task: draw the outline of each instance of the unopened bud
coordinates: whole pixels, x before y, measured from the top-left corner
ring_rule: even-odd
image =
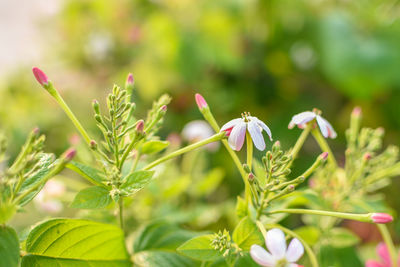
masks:
[[[287,191],[289,192],[293,192],[295,190],[295,186],[294,185],[290,185],[287,187]]]
[[[352,116],[359,117],[362,115],[362,111],[361,107],[358,106],[354,108],[352,112]]]
[[[322,152],[324,153],[320,154],[320,156],[322,160],[326,160],[329,154],[328,152]]]
[[[251,171],[248,165],[247,164],[243,164],[243,169],[244,169],[246,173],[250,173]]]
[[[74,158],[76,154],[76,150],[72,148],[70,148],[65,152],[64,153],[63,157],[66,162],[69,162],[70,161]]]
[[[248,176],[248,180],[251,184],[252,182],[253,184],[254,180],[255,177],[253,173],[249,173]]]
[[[371,216],[372,221],[375,223],[380,224],[384,224],[389,223],[393,221],[393,217],[391,215],[384,213],[373,213]]]
[[[298,179],[298,182],[301,183],[305,181],[305,177],[304,176],[300,176]]]
[[[32,70],[34,75],[36,79],[43,87],[47,87],[49,83],[47,75],[41,70],[39,68],[35,67],[33,67]]]
[[[371,153],[368,153],[368,152],[364,154],[363,158],[365,161],[369,161],[372,157]]]
[[[160,108],[160,112],[161,112],[165,113],[167,111],[167,107],[168,106],[164,105]]]
[[[92,105],[94,110],[96,114],[100,114],[100,110],[98,101],[97,100],[93,100]]]
[[[97,122],[102,123],[102,119],[100,115],[98,114],[97,113],[94,117]]]
[[[142,134],[144,130],[144,122],[143,120],[139,120],[136,125],[136,132]]]
[[[92,150],[96,150],[97,148],[97,142],[95,140],[91,140],[90,143],[90,147]]]
[[[133,73],[129,73],[127,77],[125,87],[127,91],[128,89],[128,92],[131,92],[133,90],[134,84],[134,78],[132,74]]]
[[[202,109],[203,111],[203,109],[208,107],[208,105],[203,96],[197,93],[195,96],[195,98],[197,105],[201,112]]]

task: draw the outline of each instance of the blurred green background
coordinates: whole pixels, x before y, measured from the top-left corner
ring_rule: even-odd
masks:
[[[35,39],[41,41],[40,56],[21,61],[10,70],[6,66],[0,82],[0,124],[12,141],[11,151],[15,154],[30,129],[38,125],[47,136],[47,150],[59,153],[68,147],[75,130],[55,101],[38,85],[31,73],[32,64],[44,70],[81,120],[92,133],[97,133],[90,104],[95,97],[102,103],[113,83],[124,85],[127,73],[132,72],[135,78],[135,90],[134,99],[138,107],[137,114],[144,115],[154,99],[167,91],[173,97],[161,134],[164,139],[172,132],[180,132],[187,122],[201,118],[194,100],[194,94],[199,91],[207,100],[220,124],[239,116],[242,111],[249,111],[269,125],[275,140],[280,140],[285,149],[294,143],[301,131],[287,129],[287,125],[294,114],[317,107],[332,124],[338,133],[338,138],[330,141],[340,163],[344,160],[345,139],[344,135],[352,108],[357,104],[363,108],[364,125],[375,128],[381,126],[386,130],[385,143],[399,144],[400,136],[400,6],[396,0],[362,0],[356,1],[334,0],[197,0],[113,0],[66,0],[60,1],[50,15],[36,16],[32,22],[35,26]],[[221,165],[227,170],[224,185],[228,195],[235,196],[242,188],[240,177],[222,148],[208,158],[210,168]],[[308,163],[320,152],[311,137],[301,153],[303,157],[298,164]],[[393,186],[385,190],[387,200],[396,210],[400,210],[400,201],[397,196],[400,182],[395,179]],[[36,49],[30,41],[19,43],[25,51]],[[20,28],[4,27],[3,31],[18,31]],[[397,232],[400,233],[400,225],[396,224]],[[27,13],[38,11],[33,9]]]

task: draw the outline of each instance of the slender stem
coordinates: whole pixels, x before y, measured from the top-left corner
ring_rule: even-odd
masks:
[[[122,230],[124,229],[123,226],[124,228],[123,219],[123,197],[120,197],[118,202],[119,208],[119,216],[120,226]]]
[[[139,160],[141,155],[140,156],[140,152],[141,151],[137,150],[135,156],[135,158],[132,164],[130,172],[132,173],[133,172],[136,170]]]
[[[394,266],[396,265],[397,261],[397,256],[395,247],[392,239],[386,225],[381,224],[377,224],[378,228],[387,247],[389,251],[391,261],[391,265]]]
[[[52,86],[54,90],[49,90],[49,93],[53,96],[60,106],[64,111],[69,118],[85,140],[88,145],[90,146],[90,141],[92,140],[84,128],[76,117],[63,99],[57,90]]]
[[[318,128],[314,128],[311,132],[316,140],[320,147],[323,152],[328,152],[328,159],[329,163],[336,167],[337,167],[337,163],[329,146],[325,139]]]
[[[316,255],[314,253],[310,246],[297,234],[294,232],[278,224],[268,224],[264,226],[269,229],[275,228],[279,228],[280,229],[287,234],[291,235],[291,236],[296,238],[302,243],[310,261],[312,267],[317,267],[319,266]]]
[[[224,132],[220,132],[208,138],[198,142],[185,147],[175,151],[165,156],[158,159],[144,167],[143,170],[148,170],[168,160],[190,151],[198,148],[205,145],[222,139],[226,137]]]
[[[242,164],[237,155],[232,149],[229,145],[228,141],[226,140],[222,140],[222,142],[231,157],[239,172],[243,180],[244,184],[244,185],[248,184],[246,172],[244,170]],[[209,108],[204,108],[201,112],[205,119],[217,133],[220,132],[220,128],[217,123]]]
[[[251,172],[252,168],[253,150],[253,146],[252,139],[248,131],[246,131],[246,140],[247,158],[247,164]],[[245,199],[248,204],[250,199],[251,197],[251,186],[249,183],[248,179],[246,179],[245,188]],[[253,192],[253,193],[256,198],[256,192]]]
[[[373,222],[371,218],[372,214],[372,213],[361,214],[349,213],[336,212],[319,210],[303,209],[281,209],[277,210],[269,211],[265,214],[285,213],[298,214],[307,214],[325,216],[335,217],[337,218],[353,220],[372,223]]]
[[[310,132],[312,127],[312,124],[307,124],[306,128],[304,129],[299,137],[296,142],[293,148],[290,153],[291,157],[292,155],[292,159],[291,161],[288,165],[288,169],[291,166],[298,153],[304,144],[304,143]]]
[[[136,133],[134,137],[133,138],[133,139],[124,153],[121,159],[120,164],[120,169],[122,169],[124,163],[129,154],[137,143],[137,137],[138,137]]]

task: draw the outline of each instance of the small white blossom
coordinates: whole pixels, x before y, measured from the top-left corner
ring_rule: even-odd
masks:
[[[297,267],[296,261],[300,259],[304,253],[304,248],[300,241],[296,238],[293,238],[288,247],[286,245],[286,241],[284,233],[278,228],[274,228],[267,232],[266,237],[266,247],[268,248],[269,252],[262,247],[258,245],[252,245],[250,250],[250,254],[253,260],[263,267],[279,267],[283,266],[288,267]]]
[[[268,126],[263,122],[257,118],[252,116],[248,113],[244,113],[241,118],[234,119],[222,126],[221,131],[225,131],[229,137],[228,142],[232,149],[238,151],[242,148],[246,134],[246,130],[248,131],[251,137],[256,148],[262,152],[265,148],[265,142],[262,133],[264,129],[272,142],[272,135],[270,130]]]
[[[320,116],[320,112],[318,110],[314,109],[312,112],[310,111],[303,112],[296,115],[292,117],[292,119],[289,124],[288,128],[291,129],[296,125],[301,129],[305,128],[306,124],[311,121],[315,119],[321,131],[323,136],[326,138],[330,137],[331,139],[336,138],[337,135],[331,124],[326,120]]]
[[[203,140],[210,137],[215,134],[214,133],[214,132],[210,125],[205,121],[201,120],[195,120],[185,125],[182,131],[182,135],[183,139],[187,140],[188,142],[193,143]],[[213,142],[205,146],[208,150],[213,151],[214,151],[219,148],[219,143],[217,142]]]

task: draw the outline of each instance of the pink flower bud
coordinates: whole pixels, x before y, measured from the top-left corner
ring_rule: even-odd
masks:
[[[91,140],[90,143],[90,148],[95,150],[96,148],[97,150],[97,142],[95,140]]]
[[[362,112],[362,111],[361,107],[358,107],[358,106],[354,108],[352,112],[352,115],[357,117],[361,116]]]
[[[165,105],[163,105],[160,109],[161,112],[166,112],[167,110],[167,106]]]
[[[363,158],[365,161],[369,161],[372,157],[371,153],[368,153],[368,152],[364,154]]]
[[[136,131],[139,133],[143,133],[144,129],[144,122],[143,120],[139,120],[136,125]]]
[[[68,162],[72,160],[75,156],[76,154],[76,150],[72,148],[69,148],[64,154],[64,159]]]
[[[195,98],[198,108],[201,110],[207,107],[208,107],[208,105],[203,96],[197,93],[195,96]]]
[[[329,154],[328,152],[324,152],[319,156],[323,159],[321,160],[326,160]]]
[[[134,79],[132,73],[129,73],[127,77],[127,79],[126,83],[130,85],[133,85],[134,83]]]
[[[32,70],[35,77],[38,82],[43,86],[47,86],[48,84],[48,78],[44,72],[38,68],[37,67],[33,67]]]
[[[384,224],[389,223],[393,221],[393,217],[391,215],[384,213],[373,213],[371,216],[372,221],[375,223],[380,224]]]

